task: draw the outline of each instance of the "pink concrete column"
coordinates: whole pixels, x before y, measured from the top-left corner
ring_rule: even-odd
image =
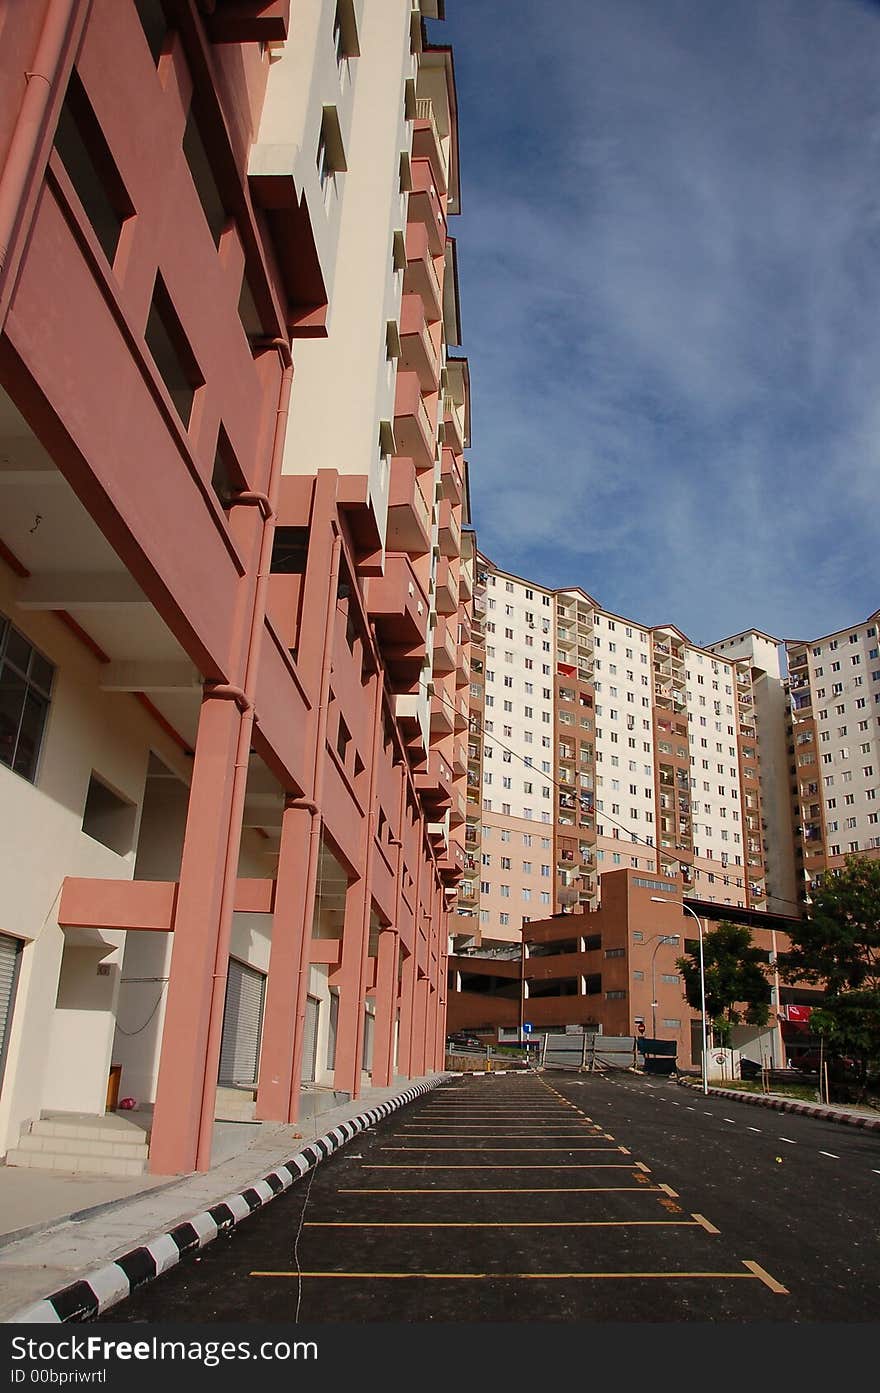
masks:
[[[309,948],[316,890],[318,854],[310,855],[311,843],[319,838],[319,820],[306,803],[289,800],[284,808],[276,882],[269,972],[267,980],[255,1116],[260,1120],[287,1122],[296,1119],[291,1113],[292,1100],[298,1102],[298,1089],[293,1088],[294,1079],[299,1079],[302,1048],[302,1025],[299,1016],[302,976],[308,972]]]
[[[349,886],[346,900],[340,969],[333,978],[339,989],[334,1084],[335,1089],[347,1092],[354,1098],[360,1097],[364,1021],[364,1002],[361,988],[363,969],[368,947],[369,921],[369,899],[367,878],[362,876]],[[365,937],[364,920],[368,926]]]
[[[402,966],[400,992],[400,1026],[398,1040],[398,1073],[407,1078],[414,1076],[411,1065],[413,1033],[414,998],[416,975],[416,957],[414,952],[405,955]]]
[[[377,977],[375,1000],[376,1008],[372,1072],[372,1085],[377,1087],[390,1085],[393,1077],[393,1063],[394,1030],[398,1000],[398,975],[399,935],[392,927],[381,931],[379,935]]]
[[[353,1098],[360,1096],[364,1029],[364,1013],[372,904],[371,879],[376,818],[376,772],[382,749],[382,711],[383,683],[381,673],[376,670],[371,679],[372,712],[370,734],[368,789],[363,822],[362,859],[363,874],[351,887],[347,898],[340,970],[337,977],[339,988],[339,1004],[334,1082],[336,1088],[349,1092]]]
[[[428,1007],[429,982],[427,976],[417,974],[414,993],[413,1016],[413,1037],[411,1063],[411,1077],[421,1077],[425,1072],[425,1050]]]
[[[206,1078],[216,1080],[219,1059],[207,1059],[209,1028],[218,948],[224,928],[221,918],[232,807],[235,760],[242,716],[234,702],[206,695],[201,707],[175,917],[173,944],[150,1152],[150,1170],[156,1174],[175,1174],[196,1169]]]

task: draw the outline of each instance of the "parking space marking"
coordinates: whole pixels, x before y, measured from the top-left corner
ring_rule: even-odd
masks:
[[[832,1159],[841,1159],[838,1155],[821,1150],[820,1149],[819,1154],[828,1157]]]
[[[677,1194],[666,1186],[636,1185],[630,1186],[550,1187],[496,1187],[464,1188],[450,1187],[414,1188],[410,1187],[400,1188],[339,1188],[336,1193],[341,1194],[461,1194],[471,1195],[494,1194],[545,1194],[616,1193],[621,1192],[645,1194],[657,1191],[664,1191],[672,1196]]]
[[[431,1228],[587,1228],[649,1226],[675,1226],[702,1227],[713,1233],[719,1232],[699,1216],[694,1215],[691,1220],[617,1220],[595,1221],[436,1221],[307,1221],[303,1227],[333,1228],[337,1227],[354,1228]]]
[[[780,1136],[779,1140],[784,1142],[788,1144],[798,1144],[794,1140],[786,1137]]]
[[[676,1198],[680,1197],[678,1192],[673,1189],[667,1184],[663,1183],[658,1185],[656,1188],[672,1198]],[[647,1188],[653,1188],[652,1186]]]
[[[625,1150],[621,1147],[613,1146],[563,1146],[559,1147],[483,1146],[441,1147],[434,1146],[420,1147],[385,1146],[380,1148],[381,1151],[420,1153],[452,1152],[458,1154],[466,1152],[477,1152],[481,1154],[496,1152],[509,1154],[520,1153],[540,1153],[555,1152],[565,1154],[572,1154],[582,1152],[602,1152],[607,1153]]]
[[[776,1294],[789,1294],[787,1289],[771,1277],[755,1263],[743,1262],[746,1272],[678,1271],[657,1272],[651,1271],[612,1272],[506,1272],[502,1273],[482,1272],[461,1273],[451,1272],[393,1272],[273,1271],[250,1271],[249,1276],[256,1278],[281,1279],[312,1278],[366,1280],[386,1279],[393,1280],[416,1280],[493,1281],[506,1280],[531,1281],[630,1280],[760,1280]]]
[[[763,1130],[753,1126],[749,1126],[748,1129],[756,1133],[759,1133]]]
[[[650,1169],[641,1162],[632,1164],[622,1163],[575,1163],[571,1165],[537,1165],[531,1164],[519,1165],[494,1164],[485,1166],[473,1165],[426,1165],[422,1163],[415,1163],[408,1165],[377,1163],[364,1164],[363,1169],[414,1170],[500,1170],[504,1169],[527,1170],[568,1170],[601,1168],[640,1169],[646,1172]]]
[[[694,1212],[692,1215],[693,1220],[711,1234],[716,1235],[720,1235],[720,1230],[709,1222],[705,1217]]]
[[[404,1138],[408,1141],[429,1141],[430,1138],[435,1137],[448,1141],[454,1141],[460,1137],[465,1140],[471,1137],[485,1137],[486,1132],[480,1133],[390,1133],[391,1137],[399,1137]],[[559,1133],[546,1126],[527,1133],[499,1133],[493,1129],[492,1133],[493,1138],[504,1137],[516,1137],[520,1138],[539,1137],[577,1137],[582,1138],[589,1135],[589,1131],[582,1130],[575,1133]],[[607,1137],[609,1142],[615,1140],[607,1134],[596,1130],[594,1134],[598,1137]]]
[[[743,1265],[747,1268],[776,1294],[789,1294],[789,1290],[771,1276],[758,1263],[751,1261],[745,1261]]]

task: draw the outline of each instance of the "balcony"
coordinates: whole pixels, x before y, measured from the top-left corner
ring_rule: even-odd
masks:
[[[556,638],[558,648],[565,651],[570,651],[577,646],[576,633],[571,629],[558,628]]]
[[[473,726],[469,715],[469,710],[467,700],[465,696],[456,693],[454,715],[454,728],[457,733],[471,728],[479,731],[479,725]]]
[[[438,616],[434,635],[432,664],[434,673],[440,675],[447,675],[455,671],[457,654],[457,645],[451,624],[445,616]]]
[[[425,227],[428,235],[428,242],[432,255],[439,256],[444,252],[446,240],[446,222],[437,186],[434,179],[430,161],[424,158],[413,158],[411,163],[412,173],[412,184],[408,204],[408,223],[419,223]]]
[[[442,293],[429,243],[427,229],[419,222],[408,224],[406,231],[406,263],[403,288],[405,294],[418,294],[422,300],[428,322],[438,321],[442,315]]]
[[[464,485],[462,471],[456,460],[454,451],[446,444],[442,451],[442,469],[441,474],[444,496],[454,504],[459,506],[463,503]]]
[[[459,573],[459,601],[466,601],[472,598],[473,591],[473,580],[471,566],[463,557]],[[472,632],[476,621],[472,619]]]
[[[400,323],[401,356],[399,370],[416,372],[422,392],[436,391],[439,380],[439,353],[434,343],[426,317],[423,301],[419,295],[406,293],[402,296]]]
[[[448,394],[444,398],[443,404],[444,442],[451,447],[455,453],[461,455],[465,448],[465,435],[463,409],[456,404]]]
[[[467,748],[464,742],[460,737],[454,741],[452,764],[454,776],[458,779],[467,777],[467,761],[468,755]]]
[[[443,194],[447,192],[447,168],[441,138],[434,114],[433,104],[430,98],[417,98],[416,103],[416,114],[412,142],[412,154],[414,158],[427,160],[430,164],[438,187]]]
[[[430,729],[432,738],[442,737],[453,733],[456,728],[455,721],[455,708],[451,705],[443,692],[432,695],[430,705]]]
[[[457,653],[456,676],[456,688],[461,689],[469,687],[471,675],[467,646],[459,646]]]
[[[368,613],[375,621],[381,642],[393,645],[425,645],[428,627],[428,603],[408,556],[404,554],[388,552],[385,559],[385,575],[371,578],[366,583]]]
[[[456,614],[458,610],[458,581],[452,569],[450,561],[447,557],[441,555],[438,559],[435,580],[435,603],[438,613],[442,615],[449,615]]]
[[[418,375],[414,371],[398,370],[395,401],[394,432],[399,454],[412,458],[417,471],[433,470],[436,450],[436,435],[422,397]]]
[[[452,802],[453,775],[450,767],[436,749],[432,749],[429,753],[426,768],[415,772],[414,777],[416,788],[425,803],[435,806],[447,806]]]
[[[413,460],[403,456],[395,456],[392,460],[389,489],[388,524],[386,539],[387,550],[405,552],[412,556],[423,556],[431,550],[431,510],[422,492]]]
[[[452,802],[450,810],[450,826],[456,828],[465,824],[466,818],[466,805],[465,800],[461,793],[454,789],[452,797]]]
[[[453,512],[453,506],[447,497],[440,501],[438,525],[439,523],[438,541],[442,555],[448,558],[458,558],[460,554],[461,538],[460,526]]]

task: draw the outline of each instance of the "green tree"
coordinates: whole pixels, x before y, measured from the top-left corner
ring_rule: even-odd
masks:
[[[703,935],[704,967],[707,1018],[716,1034],[725,1045],[729,1041],[732,1027],[742,1022],[762,1026],[768,1023],[771,992],[766,973],[766,956],[752,944],[751,931],[746,927],[723,921]],[[691,1007],[700,1012],[702,1005],[699,950],[677,960],[678,969],[684,979],[686,999]]]
[[[790,931],[791,951],[785,956],[784,975],[788,983],[805,982],[823,985],[826,995],[822,1006],[811,1014],[811,1027],[827,1040],[831,1053],[855,1056],[859,1059],[859,1073],[864,1084],[872,1065],[880,1064],[880,862],[851,853],[840,871],[825,876],[813,889],[812,902],[803,919]]]

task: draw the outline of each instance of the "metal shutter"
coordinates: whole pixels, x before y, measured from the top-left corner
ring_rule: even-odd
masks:
[[[364,1030],[362,1060],[362,1069],[368,1073],[372,1068],[374,1032],[374,1016],[370,1011],[364,1011]]]
[[[5,935],[0,935],[0,1079],[2,1079],[2,1071],[5,1060],[9,1025],[11,1021],[18,971],[21,941]]]
[[[304,1027],[301,1082],[314,1082],[316,1077],[317,1033],[320,1001],[310,995],[307,999]]]
[[[256,1083],[263,1010],[265,980],[264,975],[235,960],[229,960],[222,1038],[219,1077],[220,1084],[244,1083],[251,1084]]]
[[[327,1067],[330,1071],[335,1068],[336,1045],[338,1019],[339,999],[338,992],[331,990],[330,1001],[327,1058]]]

